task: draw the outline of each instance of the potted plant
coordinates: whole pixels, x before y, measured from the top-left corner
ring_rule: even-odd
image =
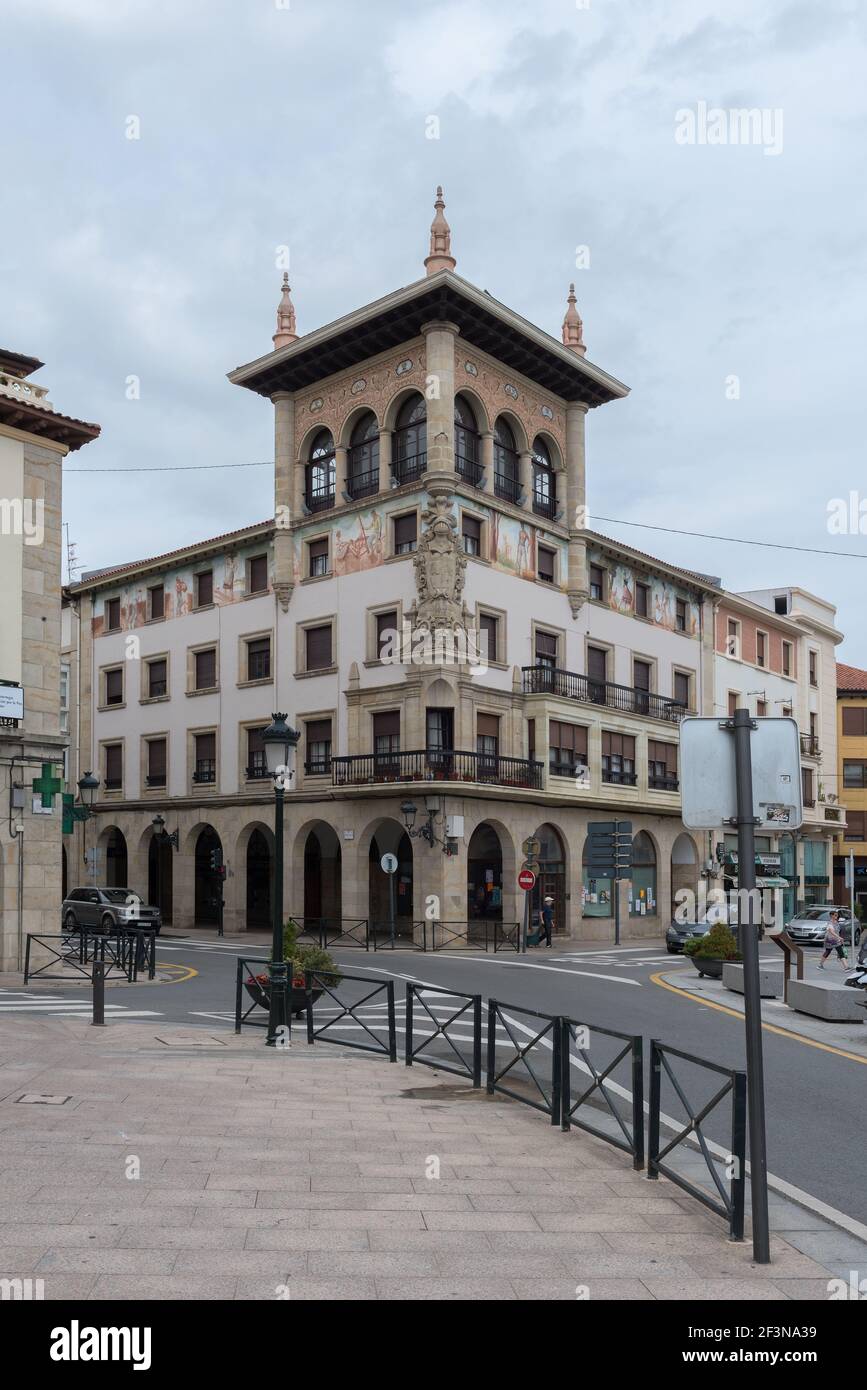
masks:
[[[742,957],[738,951],[736,939],[729,926],[724,923],[717,923],[703,936],[690,938],[684,943],[683,954],[691,958],[696,969],[700,975],[718,979],[722,977],[723,964],[729,961],[740,961]]]
[[[296,922],[291,919],[284,925],[283,948],[291,984],[290,1009],[298,1017],[306,1007],[306,990],[305,971],[316,971],[330,986],[339,983],[341,976],[338,967],[330,954],[318,946],[299,946],[297,940],[300,929]],[[269,979],[267,973],[246,978],[245,985],[248,993],[255,1003],[266,1009],[270,1008]],[[316,984],[311,992],[314,1003],[323,993],[323,985]]]

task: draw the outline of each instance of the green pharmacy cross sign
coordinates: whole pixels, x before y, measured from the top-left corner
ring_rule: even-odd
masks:
[[[50,762],[43,762],[41,776],[32,780],[33,791],[41,794],[42,808],[53,809],[54,796],[62,792],[62,780],[52,774],[54,765]]]

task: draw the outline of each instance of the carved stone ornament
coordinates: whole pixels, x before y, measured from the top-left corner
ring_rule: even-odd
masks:
[[[414,619],[416,627],[429,630],[468,628],[470,616],[462,597],[465,582],[466,556],[460,543],[457,520],[452,509],[453,497],[446,495],[436,495],[422,513],[423,528],[414,557],[417,597]]]

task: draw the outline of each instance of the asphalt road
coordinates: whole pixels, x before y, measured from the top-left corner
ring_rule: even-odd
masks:
[[[346,975],[358,974],[375,982],[396,979],[399,1029],[403,1027],[402,1005],[406,980],[496,998],[513,1006],[568,1016],[619,1031],[644,1034],[727,1067],[744,1067],[744,1030],[742,1020],[662,988],[651,977],[678,964],[658,942],[638,947],[534,950],[523,961],[511,956],[344,951],[335,953]],[[764,1042],[769,1172],[867,1224],[867,1180],[865,1176],[867,1065],[765,1029]],[[172,983],[114,987],[105,996],[113,1016],[200,1026],[231,1021],[234,1010],[234,982],[238,955],[267,957],[265,942],[239,948],[235,943],[166,937],[158,945],[157,960],[171,965]],[[86,1012],[88,990],[63,990],[63,1005],[54,990],[33,991],[3,993],[0,1009]],[[686,1069],[691,1098],[706,1099],[713,1080]],[[384,1023],[381,996],[364,1011],[368,1027],[382,1035]],[[366,1037],[358,1024],[338,1019],[337,1039],[348,1041]],[[710,1136],[725,1143],[727,1112],[709,1126]],[[431,995],[428,1001],[441,1018],[456,1006]],[[324,1020],[337,1015],[327,996],[317,1006]],[[515,1013],[525,1038],[533,1020]],[[359,994],[365,987],[346,983],[342,989]],[[679,1114],[663,1098],[663,1110]]]

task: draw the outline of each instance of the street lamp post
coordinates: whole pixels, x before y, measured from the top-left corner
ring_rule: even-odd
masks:
[[[286,724],[287,714],[272,713],[272,723],[262,733],[268,771],[274,780],[275,796],[275,857],[272,952],[269,967],[269,1022],[266,1042],[269,1047],[283,1042],[291,1025],[288,1003],[287,972],[283,946],[283,916],[284,800],[286,782],[294,777],[294,770],[288,764],[301,735]]]
[[[92,807],[96,792],[99,787],[99,780],[93,776],[92,771],[87,771],[82,778],[78,780],[79,798],[84,814],[82,815],[83,827],[82,833],[83,839],[83,864],[87,865],[86,846],[86,825],[92,814]]]

